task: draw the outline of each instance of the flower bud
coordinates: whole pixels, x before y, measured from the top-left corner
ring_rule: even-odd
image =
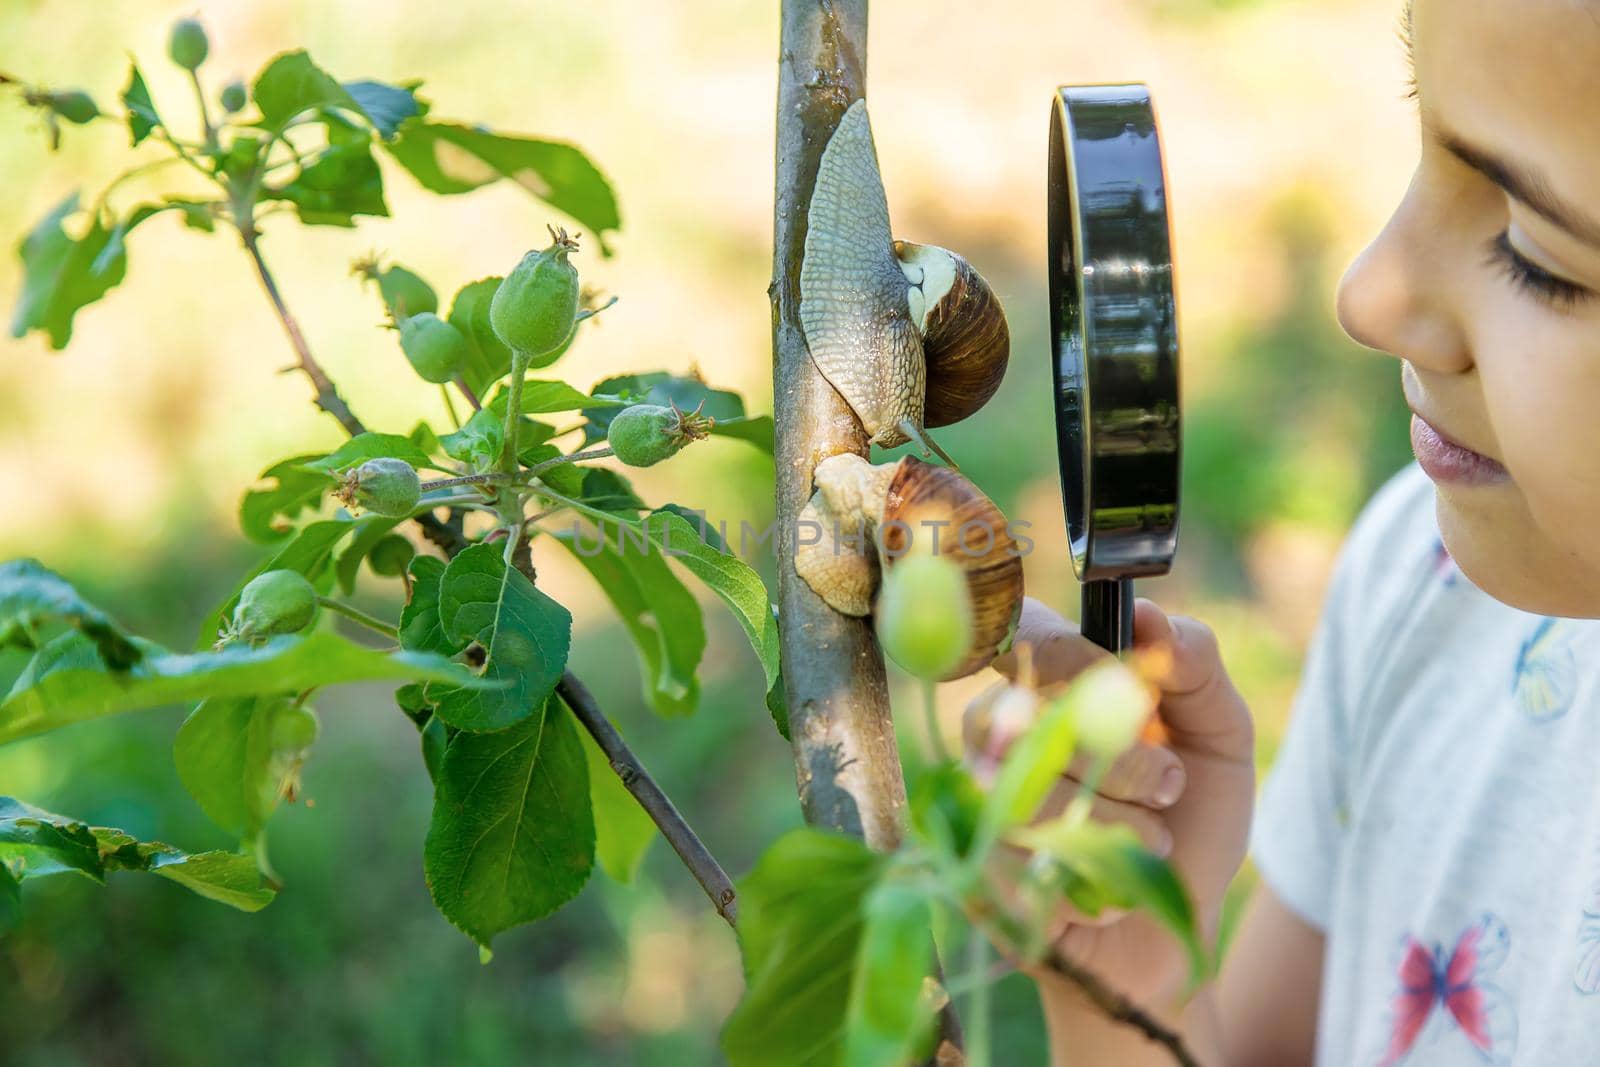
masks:
[[[408,518],[417,508],[421,494],[420,479],[415,469],[406,461],[391,457],[380,457],[366,461],[347,475],[345,483],[337,495],[348,505],[360,507],[379,515],[395,518]]]
[[[673,406],[666,407],[649,404],[636,404],[617,414],[608,427],[607,441],[616,457],[628,466],[647,467],[673,456],[688,443],[706,436],[715,421],[696,412],[685,413]]]
[[[1100,758],[1112,759],[1134,744],[1156,703],[1152,688],[1127,664],[1118,659],[1108,658],[1097,662],[1082,672],[1063,696],[1074,706],[1077,742]]]
[[[242,110],[246,105],[248,97],[246,88],[242,82],[235,80],[228,84],[221,90],[220,101],[223,108],[228,114],[236,113]]]
[[[470,344],[459,330],[429,310],[400,319],[398,328],[402,350],[418,375],[426,381],[437,384],[448,383],[460,373],[470,355]]]
[[[47,103],[51,110],[62,118],[75,124],[85,124],[91,121],[101,113],[89,94],[81,90],[65,90],[48,94]]]
[[[307,628],[315,619],[318,606],[316,591],[305,576],[296,571],[281,569],[268,571],[251,580],[242,590],[223,643],[236,639],[254,643],[276,635],[297,633]]]
[[[940,679],[959,665],[966,656],[972,639],[970,592],[960,566],[942,556],[916,555],[902,560],[886,570],[877,606],[877,631],[885,653],[910,674],[926,679]]]
[[[174,23],[169,36],[168,48],[171,59],[178,67],[191,71],[197,70],[207,58],[209,48],[207,36],[200,22],[193,18],[183,18]]]
[[[568,261],[568,256],[578,245],[562,230],[552,229],[553,243],[543,251],[529,251],[496,290],[490,305],[490,324],[501,341],[524,356],[536,358],[552,353],[566,342],[573,331],[579,309],[579,283],[577,271]]]
[[[320,725],[317,717],[311,709],[303,705],[293,705],[282,710],[273,720],[271,735],[271,747],[274,753],[293,756],[301,754],[312,746],[320,732]]]

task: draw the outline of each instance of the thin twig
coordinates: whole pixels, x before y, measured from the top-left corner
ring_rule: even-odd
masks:
[[[396,627],[358,609],[331,598],[318,596],[318,601],[322,606],[336,613],[344,616],[392,639],[398,639],[399,632]]]
[[[558,456],[534,465],[524,472],[524,477],[529,478],[538,477],[548,470],[555,468],[562,465],[587,460],[609,457],[615,454],[608,445],[566,455]]]
[[[1053,971],[1073,982],[1110,1020],[1134,1027],[1144,1033],[1146,1037],[1166,1047],[1176,1063],[1184,1067],[1200,1067],[1200,1063],[1187,1048],[1179,1034],[1160,1023],[1126,996],[1111,988],[1091,972],[1062,955],[1058,950],[1052,949],[1043,962]]]
[[[317,391],[315,402],[317,406],[337,419],[352,437],[366,432],[366,428],[339,395],[336,388],[312,355],[299,325],[288,309],[259,248],[257,235],[253,224],[247,219],[239,221],[239,229],[244,246],[256,267],[259,278],[273,306],[298,357],[298,366],[308,377]]]
[[[606,756],[612,769],[645,811],[702,887],[720,915],[733,927],[737,922],[737,896],[730,878],[662,790],[646,771],[606,717],[601,712],[589,691],[571,672],[566,672],[558,684],[557,691]]]
[[[444,479],[427,481],[420,484],[420,492],[427,492],[450,487],[465,485],[480,485],[497,482],[505,482],[506,476],[500,472],[487,472]]]

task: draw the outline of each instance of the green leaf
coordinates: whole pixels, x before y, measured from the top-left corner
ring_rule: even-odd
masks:
[[[334,568],[336,579],[341,590],[347,595],[354,592],[360,566],[375,546],[386,538],[394,528],[406,520],[372,514],[368,514],[356,521],[357,531],[350,544],[338,557]]]
[[[908,785],[910,815],[914,826],[925,840],[953,858],[962,859],[970,852],[983,813],[985,794],[963,764],[953,760],[925,767]]]
[[[0,935],[14,928],[20,923],[21,911],[20,885],[5,861],[0,858]]]
[[[500,546],[481,544],[466,548],[449,563],[440,582],[439,615],[445,637],[455,651],[471,647],[484,657],[481,670],[484,679],[508,684],[494,688],[481,687],[454,689],[432,684],[426,693],[444,723],[469,731],[497,731],[531,716],[537,721],[564,670],[570,646],[571,616],[568,610],[534,587],[522,573],[504,563]]]
[[[576,464],[568,462],[557,464],[543,471],[538,477],[541,483],[556,492],[569,497],[575,496],[582,491],[584,468]],[[535,466],[564,456],[562,449],[552,444],[541,444],[522,446],[519,437],[519,461],[526,466]]]
[[[124,670],[138,662],[141,654],[128,635],[103,612],[83,598],[68,582],[32,558],[0,563],[0,634],[24,632],[30,636],[29,647],[36,647],[39,628],[50,622],[62,622],[77,628],[93,642],[105,664],[114,670]]]
[[[385,457],[399,458],[419,469],[447,470],[433,462],[409,437],[393,434],[366,432],[349,439],[336,450],[320,459],[302,464],[304,469],[323,473],[331,477],[372,458]]]
[[[272,130],[282,130],[296,116],[313,109],[340,108],[368,118],[357,100],[346,88],[316,65],[302,49],[276,56],[257,77],[252,90],[252,96],[263,117],[263,127]]]
[[[428,772],[431,782],[437,783],[451,736],[455,732],[434,715],[430,715],[420,730],[421,748],[425,766]]]
[[[177,210],[182,213],[184,225],[189,228],[206,232],[214,232],[217,216],[224,206],[223,201],[201,201],[172,197],[168,197],[163,199],[165,207]]]
[[[126,870],[147,872],[176,882],[202,896],[247,911],[257,911],[272,901],[276,891],[265,884],[251,856],[218,851],[190,854],[160,842],[142,842],[123,831],[104,827],[93,827],[75,819],[47,812],[9,797],[0,797],[0,871],[5,871],[0,887],[9,879],[12,883],[71,870],[102,883],[107,872]]]
[[[521,401],[522,413],[531,415],[576,410],[627,407],[626,402],[610,398],[585,394],[564,382],[547,380],[525,380]],[[504,416],[508,401],[508,391],[502,387],[484,407]]]
[[[316,508],[322,496],[333,484],[325,473],[306,469],[306,464],[317,462],[324,458],[320,453],[292,457],[275,464],[262,472],[258,480],[273,483],[246,492],[240,506],[240,526],[245,536],[256,542],[273,542],[293,532],[292,523],[302,511]]]
[[[155,108],[147,87],[136,64],[130,68],[129,84],[122,92],[121,99],[127,110],[126,116],[130,131],[132,145],[136,146],[152,133],[162,122]]]
[[[585,540],[576,529],[554,533],[554,537],[567,547],[596,580],[630,634],[638,657],[645,700],[660,714],[671,717],[692,714],[697,704],[700,689],[696,673],[707,642],[699,604],[670,568],[661,552],[649,544],[625,543],[620,551],[617,539],[603,541],[596,535]]]
[[[456,293],[447,320],[468,339],[470,354],[462,376],[475,395],[482,397],[498,381],[511,373],[511,350],[501,342],[490,325],[489,310],[493,297],[503,279],[496,275],[470,283]]]
[[[773,844],[739,885],[740,919],[738,930],[746,978],[746,992],[724,1026],[721,1045],[732,1067],[833,1067],[843,1054],[844,1026],[862,938],[864,899],[881,878],[888,861],[854,838],[807,829],[790,831]]]
[[[596,383],[594,393],[621,399],[623,403],[582,410],[589,423],[584,428],[585,446],[605,440],[611,420],[622,408],[632,404],[647,403],[663,406],[672,405],[687,411],[701,410],[702,414],[713,418],[719,423],[726,419],[741,419],[746,415],[743,400],[735,392],[713,389],[696,376],[674,376],[664,371],[613,377]]]
[[[1107,823],[1078,818],[1070,811],[1044,825],[1011,831],[1007,839],[1042,853],[1088,884],[1106,905],[1122,908],[1138,908],[1151,914],[1180,939],[1189,955],[1191,991],[1208,977],[1210,965],[1187,891],[1169,863],[1145,848],[1135,831],[1125,823]]]
[[[399,628],[399,639],[402,647],[410,650],[450,655],[458,650],[445,635],[439,612],[440,587],[446,570],[446,563],[435,557],[419,555],[412,560],[408,570],[411,581],[410,597],[402,611]]]
[[[709,430],[712,435],[741,440],[756,446],[771,456],[775,451],[775,427],[772,417],[767,415],[734,417],[726,420],[717,420]]]
[[[339,518],[307,524],[273,554],[242,576],[228,597],[203,620],[195,648],[202,650],[213,648],[225,619],[229,618],[245,585],[252,579],[269,570],[292,570],[305,576],[315,584],[326,572],[339,542],[352,531],[359,528],[359,519]]]
[[[578,893],[591,874],[596,842],[586,763],[571,717],[557,700],[551,700],[548,714],[529,715],[508,729],[488,734],[459,733],[446,749],[437,782],[434,811],[424,848],[425,876],[435,904],[449,920],[486,948],[496,933],[550,914]]]
[[[922,991],[933,961],[932,912],[927,891],[907,882],[890,878],[877,885],[865,898],[863,926],[846,1015],[843,1067],[902,1067],[913,1060],[913,1052],[927,1036],[936,1017]]]
[[[778,732],[785,741],[792,741],[790,727],[786,694],[780,666],[779,672],[768,689],[765,702]]]
[[[403,121],[422,115],[423,109],[415,95],[415,86],[396,86],[372,80],[344,82],[342,86],[384,139],[392,139]]]
[[[274,730],[280,718],[291,711],[293,699],[285,694],[202,700],[181,726],[174,741],[174,759],[180,780],[208,817],[222,829],[242,839],[253,838],[279,803],[285,781],[298,768],[300,754],[277,751]]]
[[[734,555],[711,546],[703,540],[699,531],[680,515],[668,509],[670,505],[650,513],[643,521],[652,542],[703,582],[730,608],[744,630],[763,666],[766,686],[770,690],[778,678],[779,648],[778,629],[765,585],[757,573]]]
[[[402,124],[398,138],[383,145],[426,189],[443,194],[464,193],[503,177],[511,179],[533,195],[571,216],[597,238],[603,255],[610,256],[604,234],[621,226],[615,196],[603,175],[581,151],[569,144],[499,134],[458,124],[411,121]]]
[[[609,468],[584,468],[579,498],[586,506],[602,511],[615,513],[631,521],[636,519],[639,512],[645,509],[646,505],[633,490],[631,484],[623,475]]]
[[[981,858],[998,837],[1008,829],[1031,821],[1071,761],[1075,746],[1075,716],[1069,693],[1048,703],[1034,723],[1011,747],[997,772],[980,820],[973,850]]]
[[[25,277],[12,322],[12,336],[23,337],[30,329],[47,333],[52,348],[63,349],[70,340],[74,316],[79,309],[99,299],[126,276],[126,258],[118,246],[103,262],[101,254],[111,245],[113,234],[96,215],[82,238],[74,239],[61,227],[64,219],[78,210],[78,193],[73,193],[60,203],[25,238],[19,249]]]
[[[0,859],[18,880],[67,872],[79,873],[101,883],[104,879],[104,866],[97,840],[85,824],[57,816],[10,797],[0,796]]]
[[[287,183],[262,190],[263,199],[288,201],[295,205],[300,220],[305,224],[354,227],[356,215],[385,217],[389,213],[384,197],[382,175],[372,154],[370,134],[347,120],[330,114],[322,120],[327,132],[328,145]]]
[[[440,445],[447,456],[469,466],[476,472],[488,471],[500,458],[505,445],[504,415],[485,409],[475,412],[459,430],[440,437]]]
[[[72,631],[41,647],[0,705],[0,743],[81,721],[133,710],[209,698],[248,696],[366,680],[422,680],[477,687],[492,684],[435,655],[407,651],[388,653],[359,645],[335,633],[323,631],[304,636],[280,636],[252,649],[235,645],[216,652],[176,654],[144,640],[135,641],[145,654],[139,664],[115,676],[104,671],[91,641]]]
[[[655,824],[620,780],[602,751],[587,730],[575,731],[583,748],[587,767],[596,838],[595,852],[600,866],[611,879],[622,884],[632,883],[649,848],[658,835]]]

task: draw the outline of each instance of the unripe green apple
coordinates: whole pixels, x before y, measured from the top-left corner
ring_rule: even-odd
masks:
[[[404,353],[418,375],[428,382],[442,384],[451,381],[460,373],[471,353],[469,342],[459,330],[429,310],[399,320],[400,343]]]
[[[563,231],[552,229],[553,243],[545,250],[528,252],[496,290],[490,305],[490,323],[495,333],[507,346],[529,358],[537,358],[555,351],[570,337],[577,318],[580,292],[578,273],[568,260],[568,255],[578,247]]]
[[[252,643],[277,635],[297,633],[307,628],[315,619],[318,606],[316,590],[305,576],[293,570],[279,569],[265,572],[250,581],[241,592],[233,614],[228,637]]]
[[[887,567],[876,609],[878,636],[886,654],[907,672],[922,679],[940,679],[962,663],[972,642],[972,606],[966,578],[957,564],[939,555],[909,555]]]
[[[347,503],[386,517],[399,518],[409,517],[417,508],[420,497],[420,479],[415,469],[404,460],[391,457],[378,457],[365,462],[348,474],[339,496]]]
[[[196,71],[207,58],[209,47],[207,36],[200,22],[193,18],[183,18],[174,23],[169,36],[168,48],[170,57],[177,66],[190,71]]]

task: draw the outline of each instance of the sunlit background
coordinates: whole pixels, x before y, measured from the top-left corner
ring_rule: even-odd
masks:
[[[1365,499],[1410,457],[1397,365],[1346,340],[1332,317],[1336,279],[1404,191],[1416,149],[1391,0],[1035,0],[993,5],[930,0],[873,11],[868,92],[896,235],[961,250],[1000,291],[1014,333],[1011,373],[995,401],[939,439],[1010,515],[1033,523],[1028,590],[1072,616],[1078,593],[1066,550],[1049,411],[1043,252],[1047,115],[1056,83],[1140,80],[1150,84],[1163,128],[1179,287],[1185,414],[1183,517],[1175,571],[1138,592],[1209,623],[1258,719],[1263,768],[1276,748],[1334,555]],[[682,1064],[717,1062],[716,1033],[743,988],[735,941],[665,845],[654,845],[636,885],[618,886],[600,875],[555,919],[499,937],[491,965],[431,908],[420,865],[431,795],[413,727],[379,686],[319,698],[325,733],[305,773],[305,802],[279,812],[269,836],[287,890],[263,913],[244,916],[157,879],[47,879],[27,886],[23,929],[0,941],[0,1058],[9,1064],[419,1063]],[[549,3],[281,0],[199,4],[213,41],[207,79],[250,78],[274,53],[302,46],[339,78],[422,79],[436,115],[580,144],[615,185],[624,221],[610,260],[585,245],[582,277],[621,299],[556,368],[580,389],[617,372],[689,369],[771,411],[769,280],[778,4],[725,1]],[[341,440],[301,377],[235,238],[191,232],[164,216],[132,237],[128,281],[79,316],[70,348],[52,353],[38,337],[0,340],[0,555],[34,555],[74,580],[132,629],[181,646],[261,550],[242,541],[234,518],[241,493],[270,462]],[[438,199],[384,160],[391,218],[311,230],[274,216],[263,246],[318,355],[369,426],[403,433],[421,416],[445,424],[437,391],[416,381],[349,262],[376,249],[420,271],[442,292],[507,269],[560,217],[509,184]],[[767,842],[799,821],[791,756],[763,708],[760,670],[736,626],[712,600],[703,706],[691,720],[662,723],[641,704],[634,653],[585,572],[557,552],[539,556],[540,584],[577,616],[574,664],[726,866],[742,874]],[[83,725],[0,749],[0,793],[191,848],[228,847],[180,787],[169,750],[182,708]],[[163,54],[167,26],[197,2],[12,0],[0,6],[0,71],[115,103],[133,53],[169,121],[184,122],[193,95]],[[0,298],[15,302],[21,237],[73,187],[93,197],[119,169],[158,154],[111,122],[67,129],[62,151],[50,154],[40,122],[8,93],[0,105]],[[771,518],[771,462],[745,443],[715,439],[635,478],[643,495],[758,524]],[[1029,982],[1014,975],[1001,986],[999,1040],[1008,1063],[1043,1062],[1041,1021]],[[941,690],[952,737],[965,702],[993,678],[986,672]],[[399,588],[368,578],[359,602],[392,611]],[[131,182],[111,195],[125,209],[154,187]],[[919,743],[915,714],[902,714],[904,744]]]

